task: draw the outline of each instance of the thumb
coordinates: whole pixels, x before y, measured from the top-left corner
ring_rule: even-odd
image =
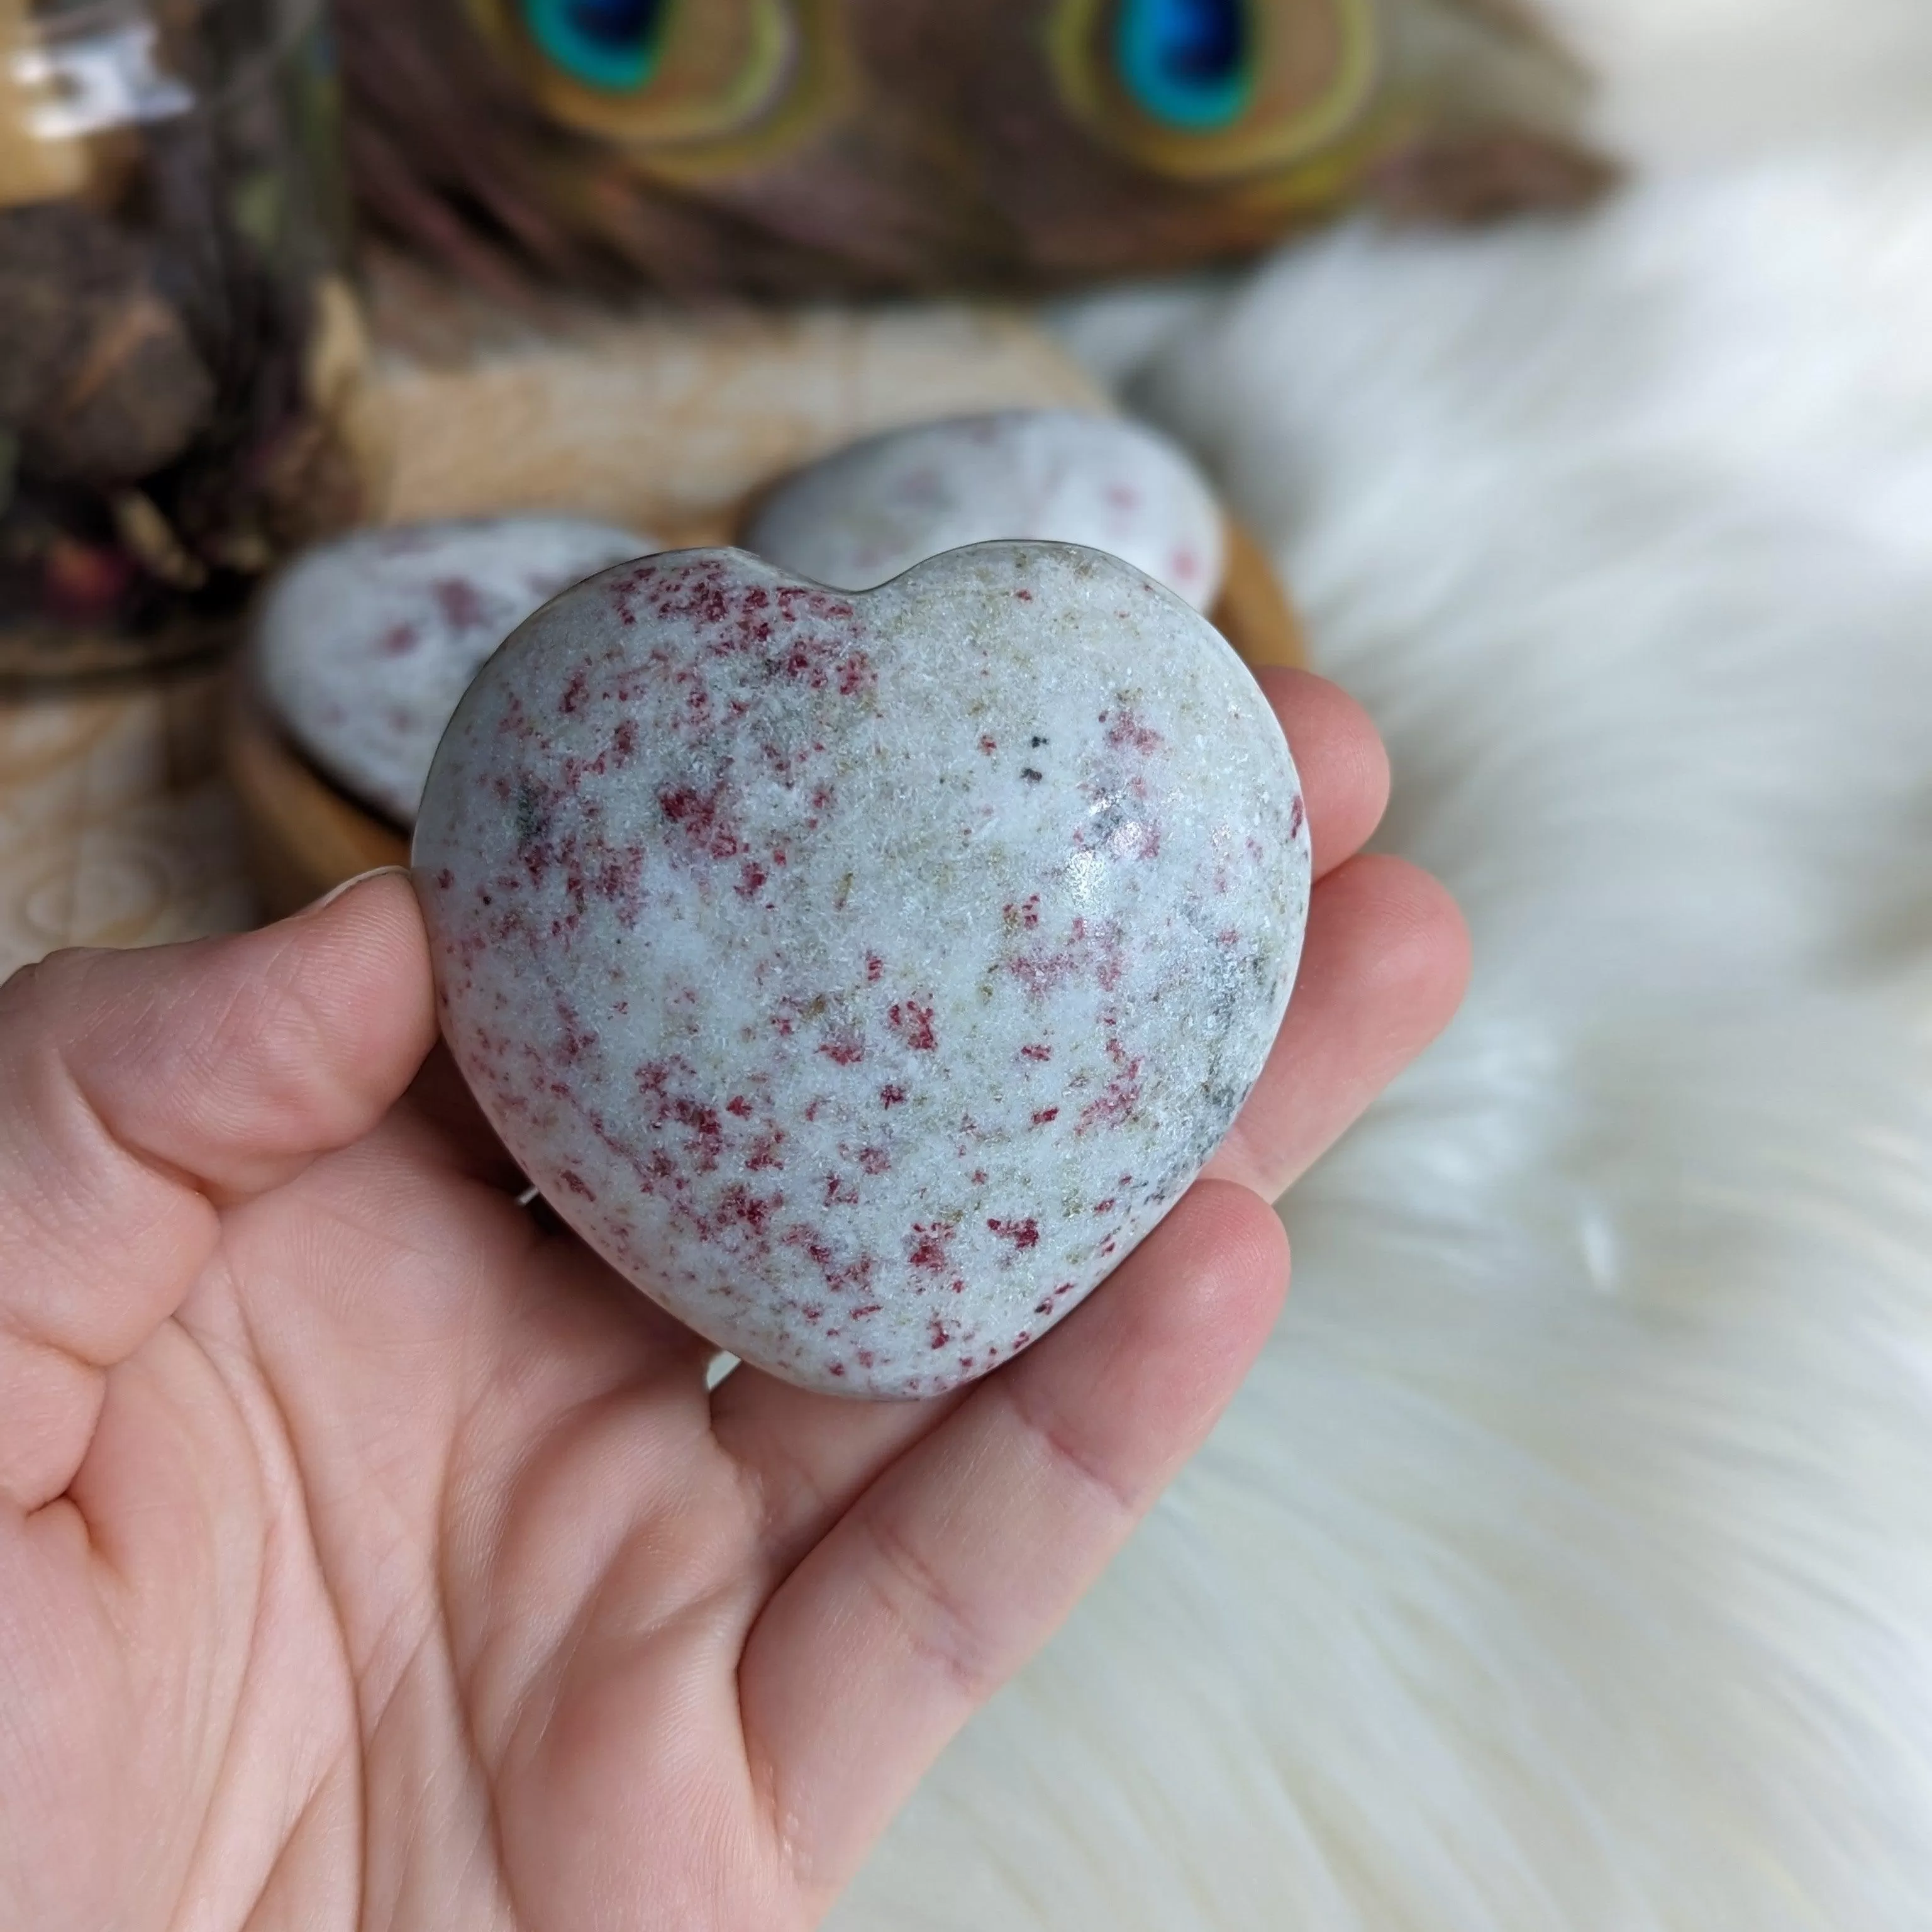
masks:
[[[257,1193],[292,1176],[316,1154],[355,1140],[376,1123],[408,1084],[436,1036],[427,943],[413,893],[404,876],[374,877],[280,924],[248,934],[141,951],[58,953],[0,988],[0,1491],[21,1501],[65,1479],[86,1442],[71,1440],[69,1412],[91,1420],[100,1372],[130,1354],[172,1312],[215,1250],[220,1203]]]

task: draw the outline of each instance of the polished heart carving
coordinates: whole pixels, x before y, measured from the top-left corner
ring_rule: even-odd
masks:
[[[557,1211],[626,1276],[721,1348],[809,1388],[880,1397],[929,1395],[985,1372],[1040,1336],[1103,1280],[1182,1193],[1222,1138],[1263,1064],[1288,996],[1306,920],[1310,853],[1296,772],[1276,722],[1246,670],[1207,620],[1136,568],[1096,550],[1004,542],[947,552],[870,592],[836,592],[734,550],[676,552],[610,568],[560,596],[519,628],[470,688],[435,758],[416,828],[413,866],[431,934],[446,1036],[492,1124]]]

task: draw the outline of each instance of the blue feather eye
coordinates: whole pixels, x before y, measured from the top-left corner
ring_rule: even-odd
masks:
[[[1155,119],[1179,129],[1205,130],[1222,128],[1237,119],[1248,104],[1254,81],[1250,0],[1120,0],[1115,21],[1114,53],[1122,84],[1137,104]]]
[[[634,91],[650,79],[656,68],[673,0],[524,0],[525,15],[531,35],[544,54],[572,77],[588,86],[615,92]]]

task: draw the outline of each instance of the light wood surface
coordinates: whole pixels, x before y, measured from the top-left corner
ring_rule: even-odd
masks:
[[[111,684],[88,691],[20,692],[0,700],[0,978],[61,946],[145,945],[238,928],[252,922],[259,911],[244,854],[242,816],[221,775],[218,708],[220,674],[208,670],[142,685]]]
[[[1304,632],[1283,584],[1260,545],[1239,521],[1230,518],[1228,525],[1228,550],[1222,592],[1210,616],[1250,666],[1305,668],[1308,661]]]
[[[379,866],[409,862],[406,836],[333,787],[293,748],[263,710],[248,676],[238,667],[230,682],[224,723],[226,772],[241,809],[245,850],[265,914],[274,918],[295,910],[336,884]]]

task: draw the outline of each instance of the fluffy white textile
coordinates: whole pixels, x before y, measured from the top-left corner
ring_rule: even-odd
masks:
[[[1369,704],[1391,741],[1398,790],[1384,840],[1451,882],[1475,932],[1477,983],[1452,1034],[1285,1205],[1298,1258],[1292,1307],[1226,1426],[1050,1652],[950,1752],[837,1918],[848,1932],[1910,1932],[1932,1924],[1932,7],[1924,0],[1569,0],[1560,10],[1609,77],[1604,125],[1640,171],[1630,191],[1587,221],[1452,240],[1344,229],[1228,286],[1100,302],[1069,319],[1072,340],[1205,458],[1277,553],[1310,618],[1320,663]]]

